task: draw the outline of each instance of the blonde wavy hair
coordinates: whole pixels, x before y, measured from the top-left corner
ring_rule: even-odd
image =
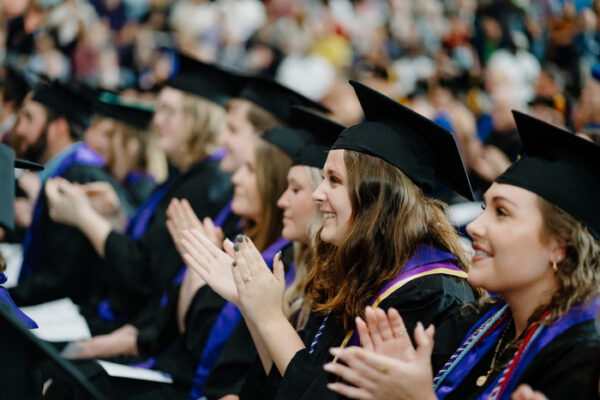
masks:
[[[314,255],[314,246],[316,235],[322,224],[322,214],[317,206],[307,228],[307,235],[310,239],[310,245],[298,243],[294,243],[294,260],[296,267],[295,278],[291,285],[285,290],[283,305],[285,316],[294,323],[296,330],[301,330],[306,325],[311,309],[311,303],[309,299],[306,295],[306,282],[311,269]],[[305,166],[305,170],[309,179],[313,191],[318,187],[323,180],[320,170],[318,168]]]
[[[225,126],[226,120],[226,113],[224,108],[217,104],[211,101],[188,93],[182,92],[184,97],[183,101],[184,125],[185,135],[186,139],[180,151],[179,158],[177,162],[179,166],[185,169],[207,156],[217,148],[216,141],[217,137],[221,132]]]

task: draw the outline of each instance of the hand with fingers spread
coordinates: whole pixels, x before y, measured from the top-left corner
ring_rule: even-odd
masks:
[[[220,248],[224,237],[221,228],[215,227],[211,219],[207,217],[202,222],[198,219],[189,202],[185,199],[180,200],[173,197],[166,212],[167,218],[167,228],[179,253],[183,256],[186,252],[181,243],[183,231],[195,229],[199,231],[213,243]]]
[[[365,316],[366,322],[358,316],[356,319],[356,325],[362,347],[380,354],[385,355],[402,360],[405,356],[405,352],[413,348],[406,328],[397,310],[390,308],[387,313],[383,310],[379,308],[374,309],[368,306],[365,311]]]
[[[204,281],[216,292],[226,300],[239,306],[239,301],[238,292],[233,278],[232,269],[233,258],[226,252],[217,247],[198,230],[184,231],[183,234],[182,245],[186,252],[183,257],[188,266],[201,276]],[[225,248],[230,247],[231,242],[227,240],[223,243]]]
[[[434,329],[432,325],[425,330],[420,322],[413,332],[417,346],[416,350],[410,343],[410,347],[404,350],[402,360],[382,355],[370,350],[355,346],[344,349],[336,348],[331,349],[331,353],[345,363],[329,363],[324,366],[325,370],[342,378],[346,382],[337,382],[328,384],[329,389],[349,398],[369,400],[398,399],[437,399],[433,387],[433,374],[430,360],[434,343]]]
[[[273,272],[269,269],[262,256],[249,238],[237,236],[234,248],[235,260],[233,274],[240,300],[240,305],[245,315],[257,325],[275,321],[287,321],[283,311],[283,297],[285,289],[284,267],[281,258],[281,253],[277,254],[273,261]]]

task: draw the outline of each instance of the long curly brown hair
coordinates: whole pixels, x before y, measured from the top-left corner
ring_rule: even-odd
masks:
[[[338,246],[326,243],[317,238],[315,264],[308,278],[306,291],[313,301],[313,310],[324,312],[331,311],[330,320],[334,319],[346,330],[353,329],[355,316],[363,316],[365,308],[387,282],[397,276],[420,244],[430,244],[457,256],[457,266],[466,271],[469,264],[458,234],[446,216],[444,203],[429,197],[403,173],[397,168],[379,158],[354,151],[344,150],[344,160],[348,175],[349,195],[352,206],[351,222],[348,230]]]

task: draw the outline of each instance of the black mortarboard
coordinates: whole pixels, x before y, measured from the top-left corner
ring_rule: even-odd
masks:
[[[21,168],[35,170],[43,170],[43,165],[19,159],[15,159],[13,150],[4,144],[0,143],[0,226],[10,229],[14,229],[14,209],[15,183],[14,168]]]
[[[202,62],[196,59],[181,53],[177,53],[175,59],[175,74],[167,83],[167,85],[185,92],[209,99],[219,104],[223,104],[231,98],[237,95],[243,84],[243,78],[234,72],[215,65]]]
[[[290,123],[291,106],[295,105],[299,105],[325,112],[330,112],[327,108],[320,104],[268,78],[252,76],[246,78],[244,85],[237,97],[245,99],[263,108],[271,113],[282,122],[288,124]]]
[[[351,81],[365,114],[366,121],[345,129],[331,149],[348,149],[368,154],[382,159],[397,167],[426,193],[433,193],[436,180],[447,186],[468,199],[473,200],[471,186],[456,143],[452,134],[430,120],[404,106],[384,95],[356,81]]]
[[[4,367],[0,376],[0,386],[3,398],[12,399],[28,399],[41,398],[42,382],[43,378],[42,371],[50,367],[53,372],[53,376],[60,376],[62,382],[55,382],[51,385],[65,383],[70,389],[70,398],[79,399],[104,399],[103,395],[87,381],[83,374],[68,361],[61,358],[53,347],[34,337],[22,323],[14,317],[5,304],[0,303],[0,348],[1,362]]]
[[[30,89],[30,85],[22,74],[10,65],[6,69],[6,73],[2,83],[3,88],[4,92],[4,98],[6,101],[10,100],[15,101],[17,105],[20,105]]]
[[[597,209],[600,202],[600,146],[577,136],[565,130],[520,112],[513,111],[518,131],[523,143],[526,154],[522,157],[497,178],[495,182],[519,186],[537,194],[570,214],[583,224],[600,241],[600,214]]]
[[[313,135],[313,142],[305,146],[293,159],[293,165],[304,165],[321,169],[324,166],[327,156],[329,150],[340,134],[346,127],[333,121],[302,106],[293,106],[291,113],[291,126],[305,129]]]
[[[117,97],[102,95],[94,100],[94,113],[103,116],[117,120],[141,130],[147,130],[153,118],[153,110],[143,107],[124,103]]]
[[[64,116],[67,120],[80,125],[86,128],[89,126],[92,109],[91,101],[81,93],[73,88],[62,84],[54,80],[43,79],[38,83],[34,89],[33,100],[40,103],[60,116]]]
[[[293,158],[308,144],[314,139],[311,133],[304,130],[285,126],[278,126],[267,130],[263,134],[260,138],[268,142],[273,144],[279,148],[292,158]]]

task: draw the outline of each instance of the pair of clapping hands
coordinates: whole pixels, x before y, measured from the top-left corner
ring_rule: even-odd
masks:
[[[323,369],[342,378],[345,382],[337,382],[328,384],[329,389],[349,398],[365,400],[400,399],[437,399],[433,386],[433,374],[430,360],[434,344],[434,328],[431,324],[426,330],[419,321],[414,331],[415,348],[411,341],[401,317],[395,309],[390,308],[387,313],[381,309],[366,308],[365,313],[365,321],[359,317],[356,318],[356,327],[359,334],[362,347],[334,348],[330,350],[331,354],[340,359],[344,364],[332,362],[325,365]],[[512,395],[511,400],[546,400],[545,396],[539,392],[535,392],[527,385],[521,385]]]
[[[271,316],[280,317],[283,312],[282,307],[285,288],[284,268],[280,252],[273,261],[273,273],[268,267],[259,251],[247,236],[239,235],[232,241],[228,239],[223,240],[223,232],[215,227],[209,217],[200,222],[186,200],[173,199],[167,211],[167,227],[186,263],[216,292],[226,300],[235,304],[253,321],[263,321]]]
[[[45,185],[45,193],[48,201],[50,217],[57,222],[75,226],[84,221],[87,213],[94,211],[106,218],[109,219],[121,213],[119,198],[114,188],[107,182],[101,181],[84,184],[80,184],[75,182],[70,182],[61,177],[57,177],[48,180]]]

